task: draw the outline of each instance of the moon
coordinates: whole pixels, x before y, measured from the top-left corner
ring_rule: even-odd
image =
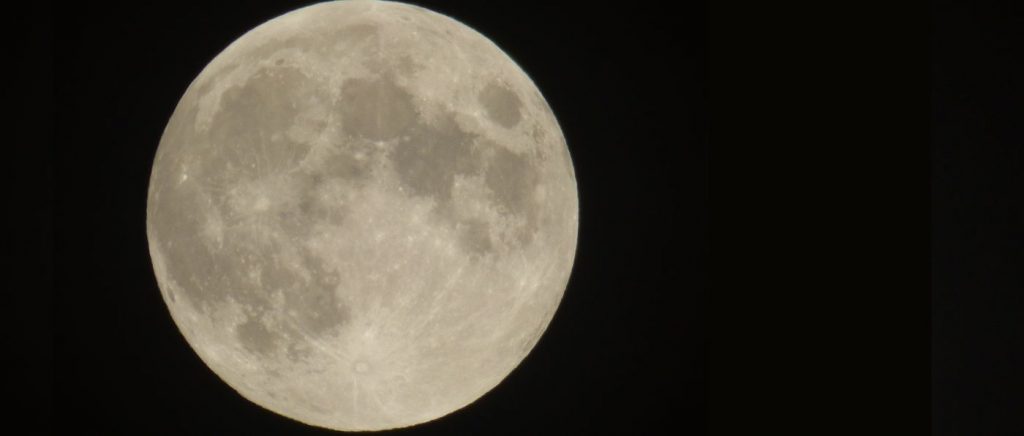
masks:
[[[548,326],[566,290],[576,251],[579,197],[571,157],[553,112],[530,78],[492,41],[449,17],[416,6],[382,1],[349,0],[316,4],[276,17],[243,35],[212,60],[184,92],[165,129],[153,163],[147,202],[147,235],[155,276],[172,318],[194,351],[223,381],[252,403],[306,424],[344,431],[378,430],[410,426],[433,420],[465,407],[499,384],[528,354]]]

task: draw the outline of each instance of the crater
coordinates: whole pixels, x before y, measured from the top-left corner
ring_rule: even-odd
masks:
[[[478,96],[478,100],[485,110],[487,117],[499,125],[506,128],[511,128],[515,126],[520,122],[521,116],[521,102],[517,95],[505,86],[495,82],[491,82],[482,89]]]
[[[375,79],[348,79],[342,85],[341,96],[336,104],[336,109],[340,116],[344,131],[348,134],[374,141],[389,140],[402,134],[415,123],[417,115],[415,109],[412,95],[387,78]]]

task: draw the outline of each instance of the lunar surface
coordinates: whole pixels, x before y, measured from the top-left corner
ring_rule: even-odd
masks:
[[[200,358],[233,389],[262,407],[307,424],[339,430],[376,430],[409,426],[439,418],[473,402],[502,381],[528,354],[551,320],[568,283],[577,241],[578,205],[575,177],[565,141],[549,106],[527,75],[489,39],[446,16],[401,3],[354,0],[316,4],[275,18],[240,37],[209,63],[185,92],[166,127],[154,161],[148,194],[147,233],[156,278],[174,321]]]

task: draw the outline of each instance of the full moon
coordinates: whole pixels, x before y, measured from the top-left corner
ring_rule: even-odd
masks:
[[[156,279],[174,321],[194,351],[224,382],[253,403],[309,425],[349,431],[399,428],[433,420],[466,406],[499,384],[529,353],[551,321],[568,283],[577,244],[578,201],[574,171],[566,143],[551,109],[530,78],[492,41],[453,19],[416,6],[382,1],[349,0],[316,4],[277,17],[244,34],[211,61],[185,91],[166,126],[153,163],[147,202],[147,236]]]

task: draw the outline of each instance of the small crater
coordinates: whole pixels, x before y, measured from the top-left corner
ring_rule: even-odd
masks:
[[[387,140],[399,136],[415,123],[417,115],[411,95],[391,80],[383,78],[379,79],[348,79],[342,84],[341,96],[335,107],[341,116],[341,120],[345,133],[375,141]]]
[[[503,127],[510,128],[518,124],[521,118],[521,102],[517,95],[506,87],[493,82],[485,86],[478,95],[478,99],[480,103],[484,108],[489,119]]]

